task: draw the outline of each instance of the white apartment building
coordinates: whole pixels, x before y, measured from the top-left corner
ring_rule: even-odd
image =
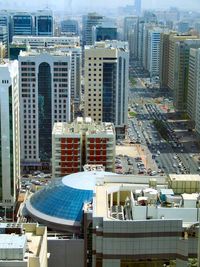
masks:
[[[81,82],[82,60],[82,49],[80,45],[80,37],[77,36],[73,37],[48,37],[28,36],[14,36],[12,44],[14,45],[21,44],[25,44],[29,46],[31,50],[41,48],[45,49],[47,51],[55,50],[60,51],[66,54],[71,53],[71,80],[70,84],[72,109],[73,110],[71,120],[75,119],[78,109],[79,111],[79,107],[81,96]]]
[[[70,89],[71,71],[71,54],[64,53],[57,51],[46,52],[43,50],[33,50],[29,52],[21,52],[19,56],[20,94],[20,102],[21,110],[20,114],[21,136],[21,157],[22,165],[27,166],[37,166],[41,167],[45,165],[49,165],[52,153],[51,152],[51,135],[54,123],[57,122],[69,122],[71,116],[70,112],[71,104],[71,93]]]
[[[0,63],[0,143],[1,141],[0,148],[0,204],[1,208],[5,208],[5,212],[4,216],[6,217],[6,211],[13,209],[15,204],[16,198],[16,193],[19,186],[20,170],[20,142],[19,119],[19,97],[18,76],[19,78],[18,69],[18,61],[10,62],[9,61]]]
[[[127,43],[115,41],[107,41],[105,42],[98,42],[93,46],[86,46],[85,49],[85,116],[91,117],[96,122],[111,122],[115,125],[117,137],[124,134],[125,126],[127,125],[128,95],[128,78],[129,56],[129,52],[127,47]]]
[[[154,28],[149,30],[148,32],[148,36],[147,55],[147,69],[149,72],[151,77],[160,75],[159,74],[160,60],[160,48],[161,32],[163,32],[163,29],[156,27]]]

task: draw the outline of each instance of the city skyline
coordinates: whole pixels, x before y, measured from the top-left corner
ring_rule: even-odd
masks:
[[[94,1],[90,0],[84,0],[84,4],[79,2],[78,0],[66,0],[68,1],[60,0],[56,1],[56,5],[53,0],[37,0],[32,3],[23,0],[19,2],[15,1],[6,0],[2,3],[0,3],[0,9],[13,9],[24,8],[22,9],[31,8],[43,8],[47,7],[52,8],[55,10],[59,10],[65,8],[69,10],[73,9],[74,10],[79,10],[82,8],[91,8],[89,9],[105,7],[105,3],[108,8],[116,8],[121,6],[130,5],[134,5],[134,1],[132,0],[127,0],[123,1],[123,3],[119,0],[113,0],[108,2],[105,0],[98,0]],[[196,10],[200,10],[199,0],[193,0],[192,3],[185,0],[163,0],[162,2],[159,0],[142,0],[142,8],[145,9],[149,8],[152,9],[164,9],[169,8],[172,6],[180,7],[183,9]]]

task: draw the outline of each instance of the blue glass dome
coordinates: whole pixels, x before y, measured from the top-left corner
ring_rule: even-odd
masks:
[[[47,225],[47,226],[61,230],[62,226],[66,229],[67,228],[80,227],[81,219],[82,221],[83,207],[84,203],[91,201],[93,197],[93,193],[95,186],[97,178],[102,178],[107,174],[112,174],[107,172],[83,172],[69,175],[62,178],[56,179],[52,184],[37,192],[26,202],[26,207],[30,215],[38,221]]]
[[[93,194],[93,190],[82,190],[76,189],[66,186],[61,182],[55,186],[46,188],[40,191],[33,196],[30,201],[31,205],[36,209],[41,212],[50,216],[57,217],[68,220],[81,221],[82,209],[84,202],[92,200]]]

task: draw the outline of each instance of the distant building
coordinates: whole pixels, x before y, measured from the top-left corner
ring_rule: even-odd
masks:
[[[2,10],[4,11],[0,11],[0,25],[8,27],[7,28],[7,29],[9,37],[9,42],[13,42],[12,41],[13,36],[19,36],[23,35],[28,36],[34,35],[35,36],[53,36],[54,32],[54,26],[53,15],[51,10],[41,10],[34,12],[22,12],[18,11]]]
[[[0,26],[0,41],[5,47],[5,56],[8,57],[8,46],[9,40],[8,31],[6,26]]]
[[[142,4],[142,0],[135,0],[135,6],[134,4],[136,14],[137,16],[141,16],[141,10]]]
[[[17,192],[19,188],[20,170],[20,139],[19,116],[19,87],[18,83],[19,79],[18,69],[18,65],[17,60],[13,62],[6,62],[0,63],[0,119],[0,140],[1,144],[0,149],[0,203],[0,216],[3,217],[13,219],[16,200]]]
[[[18,12],[20,13],[15,12],[17,13],[12,15],[11,24],[11,30],[12,36],[17,35],[33,35],[34,24],[34,20],[32,14],[30,14],[27,12]]]
[[[103,16],[99,15],[96,13],[89,13],[88,15],[84,15],[83,18],[83,45],[92,45],[92,30],[93,26],[95,26],[102,23],[104,18]]]
[[[102,24],[95,26],[94,26],[92,31],[93,33],[93,44],[97,41],[113,40],[117,40],[118,38],[117,31],[117,27],[113,25],[111,25],[107,23],[102,23]]]
[[[74,122],[70,124],[64,123],[55,123],[52,134],[52,169],[53,177],[60,177],[65,175],[82,171],[85,164],[95,164],[93,165],[101,164],[104,166],[106,171],[114,171],[115,147],[115,132],[114,125],[110,123],[94,123],[91,118],[87,118],[83,119],[78,117]]]
[[[77,36],[79,35],[79,28],[78,21],[69,19],[67,20],[65,20],[61,21],[61,33],[64,33],[73,34]]]
[[[39,10],[41,11],[37,11],[34,15],[35,23],[35,35],[38,36],[53,36],[54,34],[54,24],[52,11],[48,10]]]
[[[128,77],[129,55],[128,45],[126,42],[112,41],[107,41],[105,42],[98,42],[93,46],[86,46],[85,49],[85,115],[92,118],[95,122],[109,122],[114,123],[117,136],[124,135],[127,122],[128,96]]]
[[[184,33],[188,33],[190,27],[189,22],[186,22],[183,21],[179,22],[177,26],[178,26],[177,29],[179,33],[183,34]]]
[[[29,267],[48,267],[47,241],[47,228],[43,226],[39,226],[33,223],[25,224],[14,224],[16,223],[11,224],[1,223],[0,226],[0,237],[1,241],[0,254],[0,258],[1,266],[8,267],[14,267],[18,266]]]
[[[53,126],[55,122],[69,122],[71,118],[71,97],[70,93],[71,65],[71,53],[63,53],[57,50],[47,51],[45,52],[41,47],[41,50],[32,50],[28,52],[21,52],[19,56],[20,92],[20,99],[21,135],[22,140],[21,145],[21,157],[23,169],[38,168],[49,168],[50,160],[52,155],[51,146],[51,135]]]
[[[128,41],[129,45],[129,50],[131,59],[132,58],[137,57],[138,51],[137,52],[138,48],[137,44],[138,40],[138,32],[137,28],[138,22],[138,17],[130,16],[124,18],[124,41]]]

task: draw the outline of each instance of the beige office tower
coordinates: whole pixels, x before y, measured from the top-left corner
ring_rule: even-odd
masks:
[[[19,119],[19,106],[18,69],[18,65],[17,61],[11,62],[8,61],[0,63],[0,216],[7,220],[6,218],[13,219],[16,199],[16,192],[19,187],[20,169],[20,142]]]
[[[128,46],[126,42],[113,41],[98,42],[93,46],[86,46],[85,49],[85,116],[90,117],[96,122],[112,122],[115,126],[117,137],[123,137],[125,133],[125,128],[127,124],[128,96],[128,77],[129,55]]]

